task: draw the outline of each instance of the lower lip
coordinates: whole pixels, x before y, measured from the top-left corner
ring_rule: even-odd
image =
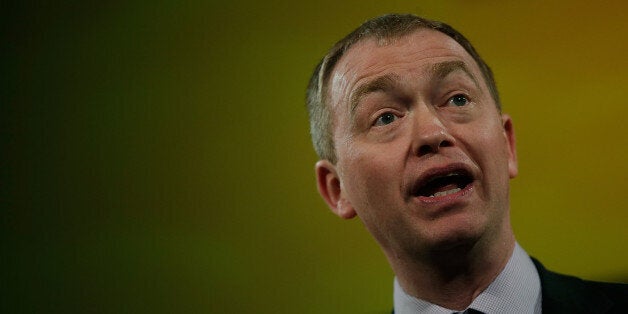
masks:
[[[474,182],[468,184],[465,188],[455,193],[441,196],[430,197],[424,196],[418,196],[417,198],[420,202],[428,204],[443,203],[447,203],[451,202],[456,201],[468,195],[473,190]]]

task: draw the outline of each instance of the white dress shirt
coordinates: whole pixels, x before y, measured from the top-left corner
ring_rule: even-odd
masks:
[[[531,259],[523,249],[516,243],[511,257],[503,270],[483,292],[475,298],[469,307],[487,314],[498,313],[518,313],[540,314],[542,298],[540,281],[538,273]],[[406,293],[395,278],[394,283],[394,314],[424,313],[437,314],[446,314],[457,313],[458,311],[448,309],[411,296]]]

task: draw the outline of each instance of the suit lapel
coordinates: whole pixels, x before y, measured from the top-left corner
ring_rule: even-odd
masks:
[[[543,265],[536,259],[532,258],[540,277],[542,292],[542,305],[543,313],[605,313],[614,304],[605,295],[584,281],[575,277],[558,274],[545,269]]]

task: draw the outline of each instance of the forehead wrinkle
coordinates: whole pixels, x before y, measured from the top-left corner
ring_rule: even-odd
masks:
[[[430,71],[433,76],[439,80],[442,80],[452,73],[457,71],[461,71],[467,75],[473,82],[477,88],[480,88],[479,84],[475,76],[471,72],[463,61],[457,60],[453,61],[448,61],[440,62],[435,64],[431,67]]]
[[[388,91],[392,89],[396,83],[400,78],[397,74],[392,73],[379,76],[360,85],[359,85],[351,95],[350,100],[350,111],[352,115],[359,103],[362,98],[371,93],[379,91]]]

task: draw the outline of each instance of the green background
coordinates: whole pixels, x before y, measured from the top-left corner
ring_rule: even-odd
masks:
[[[550,268],[590,279],[624,281],[628,280],[627,220],[628,136],[627,132],[628,6],[620,1],[429,1],[268,1],[67,1],[61,4],[54,1],[2,3],[2,31],[0,127],[1,134],[0,201],[0,313],[386,313],[392,306],[392,274],[382,253],[358,220],[344,221],[330,213],[316,192],[313,168],[316,157],[309,141],[304,89],[314,66],[333,43],[368,18],[390,12],[412,12],[448,22],[466,34],[495,71],[505,110],[514,117],[521,173],[512,183],[512,220],[520,244]]]

